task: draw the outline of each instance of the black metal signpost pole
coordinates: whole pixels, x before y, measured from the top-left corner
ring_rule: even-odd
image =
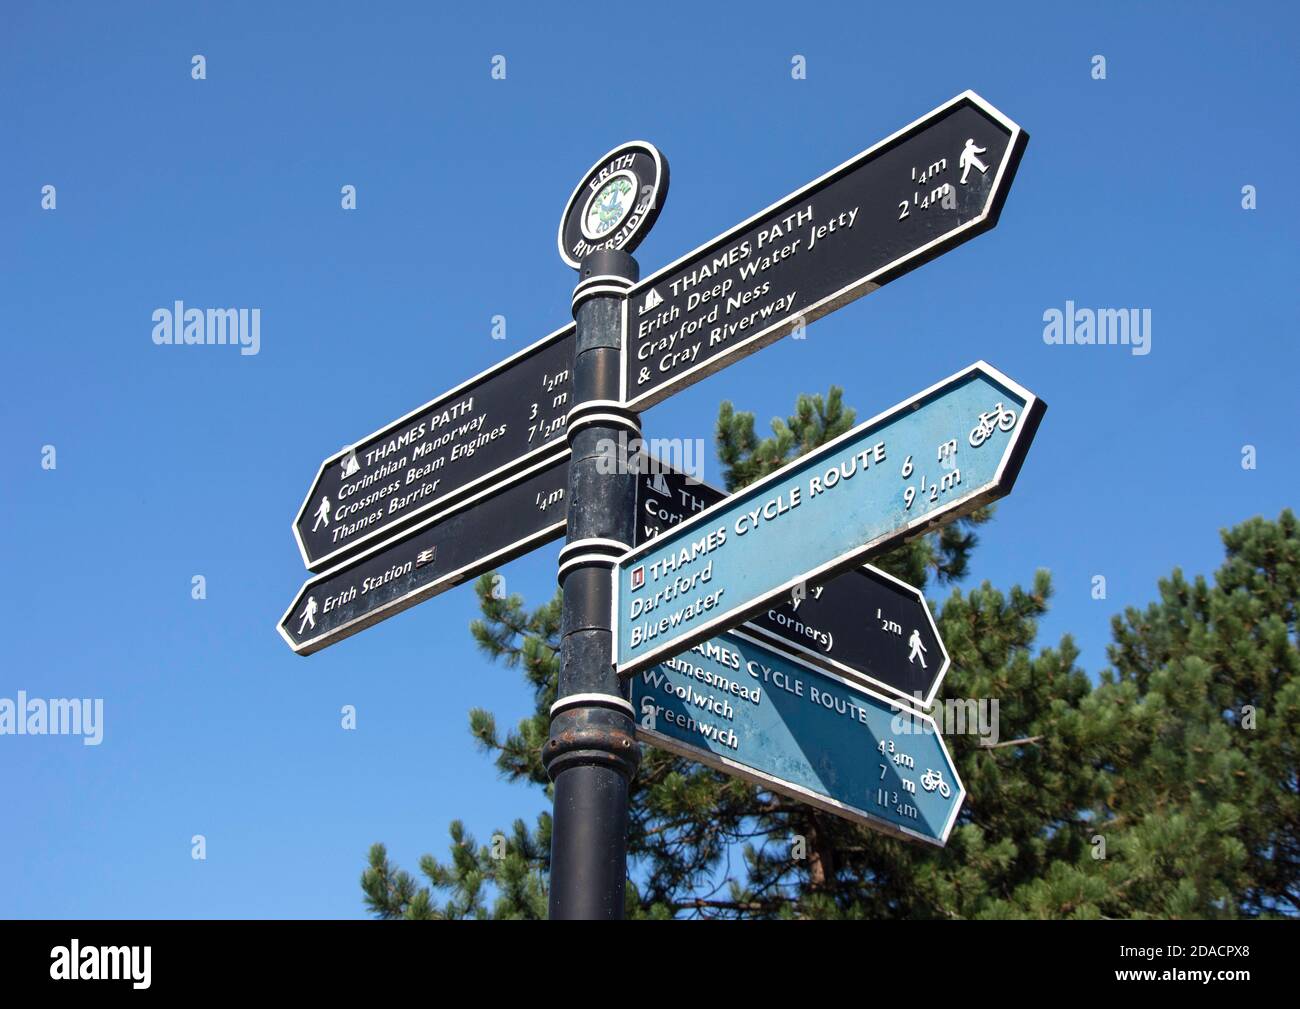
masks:
[[[637,476],[628,462],[628,444],[640,439],[639,418],[621,406],[620,383],[626,290],[638,279],[638,265],[626,251],[600,250],[583,258],[573,302],[577,331],[574,373],[575,404],[568,417],[568,438],[572,452],[567,499],[567,544],[560,554],[559,579],[563,592],[561,666],[549,737],[542,756],[555,791],[549,906],[551,919],[619,919],[623,917],[629,784],[640,759],[628,689],[614,669],[612,648],[611,575],[614,559],[632,543]]]

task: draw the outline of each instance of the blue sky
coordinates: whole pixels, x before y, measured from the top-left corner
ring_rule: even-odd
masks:
[[[557,257],[554,231],[565,199],[591,162],[624,139],[648,138],[670,158],[673,184],[661,218],[636,255],[647,274],[970,87],[1029,130],[1031,141],[998,228],[934,262],[647,412],[647,436],[709,439],[721,399],[766,419],[835,381],[864,418],[982,357],[1043,397],[1050,408],[1016,490],[984,533],[971,576],[1005,588],[1049,567],[1058,593],[1039,642],[1073,632],[1091,673],[1103,668],[1111,614],[1148,601],[1172,566],[1209,574],[1220,562],[1219,528],[1297,503],[1294,171],[1297,16],[1292,5],[1087,4],[1059,14],[1040,5],[664,5],[651,11],[494,4],[250,4],[22,4],[0,12],[0,289],[7,333],[0,434],[3,455],[0,697],[103,697],[104,741],[0,735],[0,916],[355,917],[364,914],[357,881],[369,843],[382,839],[403,866],[446,849],[446,823],[459,816],[479,838],[541,808],[540,792],[502,782],[466,732],[467,709],[484,705],[508,726],[531,709],[521,678],[478,655],[466,627],[477,612],[471,589],[459,588],[308,659],[293,656],[273,627],[305,576],[289,524],[323,457],[567,322],[574,275]],[[151,313],[173,303],[261,308],[261,352],[154,346]],[[1152,349],[1046,346],[1043,313],[1075,304],[1152,310]],[[556,544],[506,568],[508,588],[537,603],[553,592]],[[357,731],[339,728],[342,705],[357,706]],[[491,316],[507,317],[507,342],[490,339]],[[340,209],[342,185],[357,186],[357,210]],[[207,860],[191,859],[191,835],[206,835]],[[791,79],[792,55],[807,57],[807,80]],[[1090,598],[1093,575],[1107,577],[1108,599]],[[192,55],[206,56],[207,79],[191,79]],[[42,445],[56,446],[57,469],[41,469]],[[1242,186],[1256,186],[1258,210],[1242,209]],[[57,210],[40,208],[44,185],[57,187]],[[489,76],[494,54],[507,57],[505,81]],[[207,599],[190,599],[193,575],[205,576]],[[1242,446],[1256,446],[1257,469],[1242,469]],[[1106,80],[1091,78],[1093,55],[1106,56]]]

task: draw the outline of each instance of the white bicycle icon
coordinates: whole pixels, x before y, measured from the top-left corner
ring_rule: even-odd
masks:
[[[977,448],[997,429],[1007,433],[1015,427],[1017,418],[1014,411],[1005,407],[1002,402],[998,402],[993,409],[980,415],[978,424],[970,431],[969,442],[971,446]]]
[[[941,772],[928,768],[921,778],[922,787],[928,792],[932,792],[937,789],[942,797],[946,799],[951,797],[951,791],[950,787],[942,778]]]

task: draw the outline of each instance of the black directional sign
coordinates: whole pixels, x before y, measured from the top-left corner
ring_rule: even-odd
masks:
[[[456,501],[487,486],[501,486],[534,461],[567,451],[564,426],[572,401],[575,326],[569,325],[323,461],[292,527],[306,566],[317,572],[362,549],[376,545],[415,522],[443,512]]]
[[[880,286],[994,226],[1027,141],[1027,133],[970,90],[635,285],[628,296],[623,398],[632,409],[642,409]]]
[[[641,544],[726,497],[725,493],[685,473],[677,471],[656,460],[642,477],[639,486],[635,535],[635,545]]]
[[[334,643],[562,535],[566,525],[567,454],[538,464],[504,489],[489,488],[448,511],[428,519],[391,542],[373,548],[334,569],[306,582],[278,624],[280,634],[295,652],[304,656]]]
[[[870,564],[818,583],[795,587],[790,599],[757,614],[744,626],[748,633],[773,642],[843,676],[926,706],[932,702],[951,662],[922,592]],[[645,475],[638,499],[636,541],[639,545],[724,499],[726,493],[674,470]]]
[[[400,533],[394,541],[380,544],[305,583],[277,627],[282,637],[297,654],[311,654],[562,536],[566,528],[569,457],[567,452],[531,466],[502,487],[490,487]],[[654,532],[644,532],[639,523],[637,543],[726,495],[679,473],[639,463],[637,490],[638,515],[645,515]]]
[[[922,705],[930,704],[949,666],[949,658],[922,592],[869,564],[822,584],[797,587],[789,601],[758,613],[747,626],[749,630],[842,675],[880,687]]]

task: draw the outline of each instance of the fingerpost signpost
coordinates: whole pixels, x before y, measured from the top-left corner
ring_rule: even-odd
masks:
[[[562,213],[556,245],[562,261],[577,271],[570,324],[324,460],[291,527],[310,576],[276,626],[298,655],[317,651],[563,535],[557,570],[563,601],[559,679],[542,760],[555,788],[548,910],[555,919],[615,919],[624,916],[629,786],[646,742],[894,836],[944,845],[966,793],[928,707],[950,663],[923,594],[865,562],[1011,491],[1045,408],[1040,398],[979,361],[730,496],[652,462],[641,451],[641,411],[995,226],[1028,138],[1021,128],[969,90],[644,279],[632,254],[661,213],[669,182],[668,160],[651,144],[633,140],[607,153],[580,179]]]

